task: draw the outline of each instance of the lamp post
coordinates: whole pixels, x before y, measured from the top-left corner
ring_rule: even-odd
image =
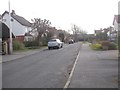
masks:
[[[9,33],[10,37],[9,42],[9,54],[12,54],[13,50],[12,41],[12,30],[11,19],[10,6],[10,0],[9,1],[8,3],[9,7]]]

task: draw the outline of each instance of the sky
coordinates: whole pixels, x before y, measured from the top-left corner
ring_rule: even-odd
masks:
[[[58,29],[62,29],[67,31],[70,30],[72,25],[74,24],[78,26],[82,29],[86,31],[91,34],[94,33],[94,30],[98,30],[101,28],[106,28],[110,26],[112,26],[113,20],[115,14],[118,14],[118,3],[120,0],[10,0],[10,2],[11,11],[14,10],[16,14],[23,17],[29,21],[31,22],[31,19],[36,18],[47,19],[51,21],[52,25]],[[9,10],[8,6],[8,2],[9,0],[1,0],[0,3],[0,14],[2,14],[6,9],[7,11]]]

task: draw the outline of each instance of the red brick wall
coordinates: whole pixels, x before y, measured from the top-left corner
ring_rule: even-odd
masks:
[[[23,42],[24,40],[24,36],[16,36],[16,40]]]

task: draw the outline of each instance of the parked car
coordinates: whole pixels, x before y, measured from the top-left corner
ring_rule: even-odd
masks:
[[[48,43],[48,49],[50,50],[52,48],[57,48],[58,49],[63,47],[63,42],[62,42],[58,39],[51,39]]]
[[[74,42],[73,38],[72,40],[71,38],[69,41],[69,44],[73,44]]]

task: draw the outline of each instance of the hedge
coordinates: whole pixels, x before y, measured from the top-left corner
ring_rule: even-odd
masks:
[[[24,43],[25,47],[30,47],[39,46],[40,45],[38,41],[25,41]]]
[[[23,43],[19,41],[15,40],[13,42],[13,50],[21,50],[25,49],[25,47]]]
[[[92,44],[91,47],[92,49],[97,50],[101,50],[102,48],[101,44]]]

